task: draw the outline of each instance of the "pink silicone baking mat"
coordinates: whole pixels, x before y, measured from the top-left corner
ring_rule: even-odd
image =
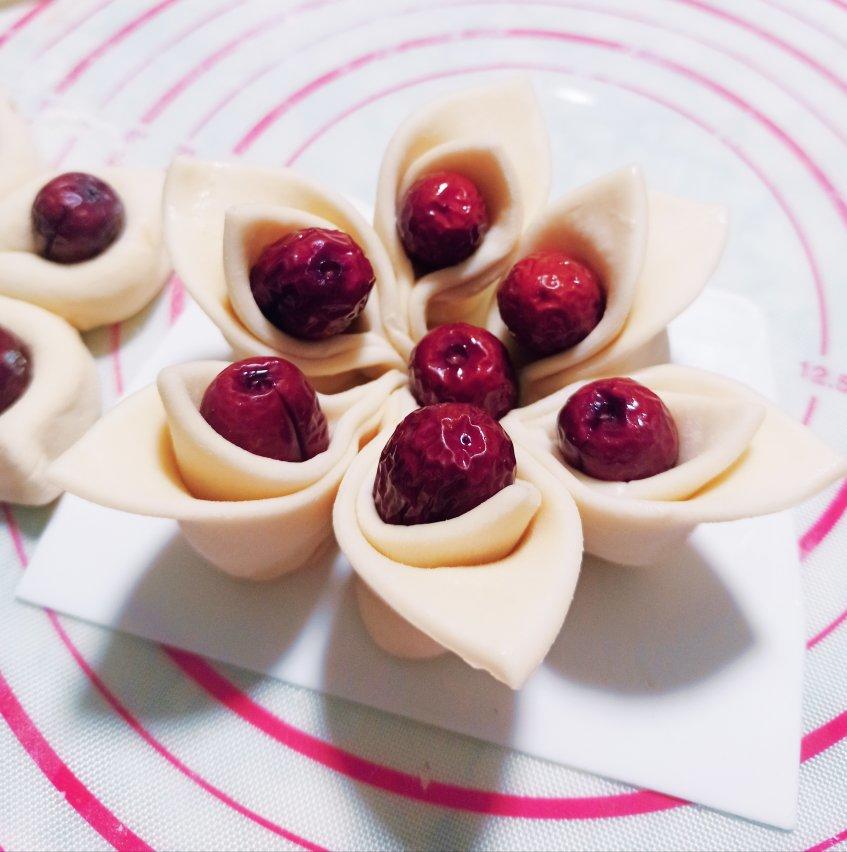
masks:
[[[513,69],[530,72],[545,102],[562,105],[550,127],[557,175],[552,195],[625,162],[640,161],[660,183],[677,179],[733,210],[732,234],[724,262],[710,285],[751,297],[769,317],[782,405],[843,452],[847,449],[847,6],[843,0],[541,0],[529,2],[317,0],[46,0],[6,6],[0,14],[0,81],[29,119],[47,160],[57,164],[111,161],[164,166],[177,151],[296,167],[370,203],[382,147],[402,115],[436,93]],[[514,848],[617,849],[829,849],[847,840],[847,522],[847,483],[840,483],[795,512],[805,597],[807,640],[799,825],[793,833],[771,829],[316,694],[15,603],[14,589],[51,511],[0,506],[0,748],[0,849]],[[173,279],[153,306],[128,323],[88,334],[110,402],[181,311],[186,295]]]

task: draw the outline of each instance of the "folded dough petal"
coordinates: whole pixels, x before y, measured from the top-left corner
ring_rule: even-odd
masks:
[[[193,496],[205,500],[257,500],[282,496],[301,491],[324,477],[343,461],[352,446],[356,446],[361,425],[361,415],[345,416],[347,411],[362,400],[363,392],[358,388],[331,395],[318,394],[321,407],[331,426],[331,441],[327,450],[303,462],[288,462],[269,459],[244,450],[218,434],[206,423],[199,410],[204,393],[214,379],[228,364],[216,361],[203,361],[166,368],[158,375],[157,386],[166,413],[176,461],[183,479]],[[400,380],[399,374],[391,374],[370,390],[367,409],[373,409]]]
[[[239,356],[281,355],[296,364],[320,390],[337,390],[386,371],[404,367],[404,363],[383,335],[379,309],[380,299],[394,288],[394,274],[384,248],[373,230],[350,203],[289,170],[200,161],[178,157],[169,168],[165,191],[166,235],[175,270],[202,309],[212,319]],[[277,330],[261,315],[249,289],[249,265],[263,246],[290,231],[305,226],[328,227],[346,232],[359,244],[373,266],[376,282],[365,308],[349,332],[325,340],[309,341],[296,339]]]
[[[483,324],[490,300],[490,286],[512,264],[523,225],[535,217],[545,204],[550,182],[550,146],[539,105],[528,79],[519,79],[464,91],[438,100],[413,113],[398,129],[388,144],[380,172],[373,225],[387,248],[397,276],[397,289],[380,302],[386,333],[405,360],[429,326],[459,319]],[[461,263],[417,278],[397,233],[397,207],[408,188],[421,176],[442,169],[457,171],[473,180],[485,199],[492,225],[475,253]]]
[[[43,505],[55,499],[62,491],[45,476],[49,463],[77,440],[96,420],[100,413],[99,381],[95,363],[76,331],[60,318],[34,305],[0,296],[0,326],[12,332],[29,347],[32,367],[31,381],[21,397],[0,415],[0,500],[31,505]]]
[[[420,407],[411,392],[407,383],[391,393],[383,410],[380,428],[380,432],[391,427],[392,431],[406,416]]]
[[[514,441],[547,467],[576,500],[583,522],[586,551],[621,564],[645,565],[654,562],[661,553],[684,540],[699,523],[734,520],[777,512],[801,502],[847,473],[846,461],[805,428],[746,386],[706,371],[666,363],[630,375],[659,394],[673,412],[680,434],[681,464],[663,474],[630,483],[604,483],[574,471],[562,459],[555,440],[556,419],[562,406],[582,383],[573,384],[529,406],[511,412],[502,422]]]
[[[358,592],[363,619],[375,641],[388,652],[416,658],[435,656],[441,647],[453,652],[474,668],[482,668],[514,689],[519,688],[544,658],[561,627],[573,595],[581,563],[582,541],[578,512],[569,494],[549,472],[522,449],[517,447],[517,483],[464,515],[445,522],[387,529],[367,503],[381,450],[393,431],[389,427],[359,454],[342,481],[332,517],[338,544],[367,588]]]
[[[793,506],[809,498],[847,474],[847,460],[820,439],[808,428],[787,415],[779,408],[744,385],[710,372],[672,365],[661,365],[645,371],[646,383],[660,393],[695,387],[698,393],[711,397],[727,397],[734,394],[739,398],[754,400],[765,406],[766,412],[763,422],[741,459],[695,495],[698,505],[689,507],[692,518],[704,513],[708,521],[725,521],[776,512]]]
[[[163,241],[161,212],[163,177],[157,170],[110,168],[90,171],[113,186],[123,202],[125,210],[125,226],[117,240],[103,252],[90,260],[72,264],[63,264],[47,260],[36,254],[31,224],[31,206],[38,192],[56,174],[42,174],[10,193],[0,204],[0,294],[31,302],[61,316],[82,331],[126,319],[142,309],[159,291],[167,278],[170,267]]]
[[[643,365],[643,355],[671,321],[700,294],[720,258],[726,240],[727,216],[725,208],[645,190],[640,170],[631,166],[591,183],[557,202],[525,236],[518,253],[519,259],[538,249],[560,247],[583,258],[599,272],[607,293],[607,307],[601,322],[583,341],[565,352],[531,362],[521,370],[522,397],[529,403],[581,378],[623,373]],[[509,335],[494,304],[489,315],[488,327],[506,341]]]
[[[376,645],[393,656],[415,660],[433,659],[447,653],[446,649],[428,636],[415,628],[381,600],[358,576],[355,582],[355,591],[360,615],[367,630]]]
[[[551,206],[521,240],[519,259],[539,250],[557,250],[577,257],[590,265],[600,277],[606,294],[606,307],[602,319],[588,336],[569,350],[543,361],[555,361],[556,369],[560,370],[584,360],[606,345],[619,333],[631,311],[640,274],[643,267],[648,228],[647,190],[639,167],[631,166],[604,176],[576,190]]]
[[[430,568],[480,565],[505,558],[514,550],[539,508],[541,497],[538,489],[529,482],[517,481],[462,516],[436,523],[407,526],[386,523],[380,518],[373,501],[373,478],[362,481],[356,505],[357,520],[364,536],[372,547],[391,560],[415,567]]]
[[[679,433],[679,458],[676,466],[658,475],[627,482],[614,482],[597,480],[573,468],[568,469],[580,482],[596,491],[614,496],[652,500],[685,500],[726,470],[746,451],[766,415],[764,405],[748,400],[703,397],[692,393],[662,391],[662,399],[674,418]],[[556,452],[556,434],[550,436],[550,450]]]
[[[28,124],[17,112],[5,93],[0,93],[0,197],[37,174],[41,169],[40,163]]]
[[[206,385],[226,363],[200,362],[167,369],[161,374],[158,386],[150,386],[121,402],[50,468],[51,479],[75,494],[96,503],[134,513],[178,520],[187,539],[201,555],[225,572],[241,578],[269,579],[302,567],[331,537],[331,507],[342,476],[361,446],[376,431],[386,398],[404,379],[397,371],[337,395],[318,396],[330,425],[330,446],[326,452],[298,465],[255,456],[227,442],[204,422],[197,409]]]

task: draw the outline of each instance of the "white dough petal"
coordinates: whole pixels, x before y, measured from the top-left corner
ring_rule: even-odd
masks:
[[[393,290],[394,274],[384,248],[373,230],[350,203],[289,170],[260,168],[234,164],[195,161],[184,157],[175,159],[168,173],[165,192],[166,235],[175,270],[206,314],[212,319],[239,355],[281,355],[296,364],[320,389],[333,390],[391,369],[403,368],[404,363],[383,335],[378,304],[384,293]],[[321,341],[301,341],[279,332],[263,317],[249,291],[249,268],[244,261],[253,261],[264,244],[294,229],[314,225],[345,231],[359,244],[373,266],[376,282],[365,309],[349,332]]]
[[[403,274],[408,260],[398,268],[398,285],[394,302],[387,301],[383,313],[387,328],[396,328],[404,317],[396,312],[405,309],[410,339],[416,342],[424,336],[431,326],[459,320],[476,321],[482,317],[488,301],[487,288],[513,260],[521,231],[523,217],[516,177],[502,149],[496,146],[453,144],[433,149],[410,166],[400,191],[400,198],[411,183],[420,177],[438,170],[454,171],[469,177],[479,189],[485,199],[489,217],[489,228],[478,248],[469,258],[454,266],[428,273],[417,279]]]
[[[386,398],[403,379],[396,371],[340,394],[321,397],[321,403],[331,427],[330,449],[299,466],[258,457],[231,445],[211,430],[196,410],[207,381],[225,364],[202,362],[170,368],[161,374],[160,389],[152,385],[120,402],[50,468],[51,479],[76,495],[105,506],[139,514],[178,519],[190,543],[213,564],[232,575],[253,579],[268,579],[301,567],[331,538],[331,508],[340,479],[362,445],[377,429]],[[202,494],[217,495],[215,499],[205,499],[189,490],[188,481]],[[277,496],[256,497],[273,491],[278,488]]]
[[[462,516],[437,523],[406,526],[385,523],[378,515],[373,500],[373,479],[362,481],[357,502],[357,519],[363,535],[376,550],[393,561],[416,567],[428,568],[472,566],[500,560],[513,551],[524,534],[540,506],[541,498],[539,491],[529,482],[517,481]]]
[[[743,385],[712,373],[674,365],[659,365],[643,372],[644,382],[658,393],[678,391],[687,386],[706,396],[732,397],[749,400],[765,406],[766,412],[761,426],[740,459],[688,501],[691,516],[704,515],[706,520],[723,521],[777,512],[800,503],[847,474],[847,460],[822,441],[811,430],[787,415],[781,409]]]
[[[417,660],[433,659],[447,653],[446,649],[428,636],[415,628],[380,599],[358,576],[355,583],[355,591],[360,615],[367,630],[376,645],[391,655],[406,659]]]
[[[532,365],[526,372],[530,375],[543,363],[546,369],[560,371],[584,360],[608,344],[620,331],[630,314],[636,295],[638,280],[643,267],[648,231],[647,195],[643,176],[639,168],[632,166],[609,174],[571,193],[549,208],[521,242],[519,258],[523,258],[538,250],[557,250],[574,256],[589,264],[599,275],[606,294],[606,307],[602,319],[590,334],[570,350]]]
[[[765,406],[748,400],[702,397],[692,393],[662,391],[662,399],[673,417],[678,429],[680,447],[678,463],[672,468],[661,474],[628,482],[613,482],[597,480],[574,469],[569,470],[580,482],[596,491],[614,496],[652,500],[685,500],[729,468],[747,449],[765,417]],[[556,437],[552,436],[550,446],[551,452],[556,452]]]
[[[76,331],[60,318],[34,305],[0,296],[0,326],[18,336],[29,347],[32,368],[31,381],[21,397],[0,415],[0,501],[42,506],[56,498],[62,490],[46,478],[46,470],[51,461],[77,440],[96,420],[100,412],[99,382],[95,363]]]
[[[680,434],[682,464],[664,474],[625,484],[606,483],[576,473],[563,462],[555,442],[556,416],[569,397],[582,383],[573,384],[527,407],[511,412],[503,422],[513,439],[545,465],[574,497],[581,513],[587,551],[608,560],[628,564],[650,564],[664,551],[682,541],[699,523],[727,521],[777,512],[800,503],[847,473],[847,463],[805,427],[795,422],[771,403],[743,385],[705,371],[668,364],[633,373],[631,377],[655,391],[673,411]]]
[[[125,209],[125,227],[117,240],[97,257],[80,263],[64,264],[47,260],[36,254],[31,225],[31,207],[37,193],[55,174],[43,174],[30,180],[7,196],[0,204],[0,294],[31,302],[61,316],[78,329],[86,330],[129,318],[151,301],[164,284],[170,268],[163,240],[161,211],[163,178],[158,171],[120,168],[108,168],[90,172],[112,185],[121,198]]]
[[[727,214],[723,206],[704,204],[651,191],[647,196],[647,243],[627,313],[621,325],[616,311],[613,325],[617,326],[616,334],[597,349],[592,346],[583,351],[579,348],[589,343],[606,320],[605,316],[594,332],[572,350],[531,363],[522,372],[522,391],[529,402],[584,377],[620,374],[636,366],[632,359],[699,295],[718,263],[726,240]]]
[[[549,142],[537,99],[528,80],[519,79],[469,90],[440,99],[414,112],[400,127],[389,142],[382,164],[377,191],[374,226],[387,248],[396,273],[398,289],[381,303],[385,330],[405,360],[428,326],[460,319],[483,324],[490,300],[490,286],[512,263],[524,224],[537,216],[546,201],[550,179]],[[397,207],[409,186],[421,176],[442,169],[460,172],[475,182],[485,199],[492,225],[475,253],[461,263],[417,278],[397,234]]]
[[[381,431],[389,428],[393,430],[407,415],[420,407],[406,384],[393,392],[384,406],[380,430]]]
[[[166,412],[176,460],[183,478],[193,496],[205,500],[256,500],[283,496],[301,491],[329,474],[338,464],[343,462],[351,447],[357,445],[362,416],[360,412],[348,413],[358,404],[361,409],[364,396],[362,386],[332,395],[318,394],[320,405],[330,425],[330,444],[327,450],[303,462],[285,462],[262,457],[242,449],[221,436],[206,423],[199,411],[200,403],[207,387],[228,364],[224,362],[204,361],[170,367],[160,372],[157,383],[159,394]],[[372,396],[366,399],[368,409],[374,408],[373,395],[381,399],[401,381],[400,374],[394,373],[385,375],[369,392]]]
[[[451,651],[475,668],[481,668],[517,690],[541,662],[560,629],[573,595],[581,563],[582,541],[578,512],[568,492],[534,458],[517,448],[518,483],[500,502],[493,498],[462,517],[436,524],[397,528],[388,535],[362,508],[362,492],[371,486],[380,452],[392,431],[388,428],[361,453],[345,475],[334,507],[333,524],[340,547],[371,592],[413,628],[410,635],[380,616],[373,604],[363,614],[367,626],[374,629],[376,642],[394,654],[407,647],[411,657],[433,656],[439,646]],[[414,549],[431,551],[433,559],[419,552],[413,561],[433,566],[435,554],[469,556],[468,545],[459,546],[462,526],[478,560],[489,560],[470,566],[417,567],[384,554],[384,550],[401,557]],[[511,550],[503,556],[503,542],[475,536],[506,519],[513,535],[521,525],[525,531]],[[416,631],[432,640],[427,646]]]

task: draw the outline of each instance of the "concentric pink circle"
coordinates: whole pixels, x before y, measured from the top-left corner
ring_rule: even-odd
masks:
[[[411,787],[404,792],[403,787],[411,782],[420,783],[417,778],[400,773],[378,764],[372,764],[346,752],[339,750],[284,722],[256,704],[245,694],[240,692],[206,663],[183,652],[167,650],[173,660],[185,670],[191,669],[193,678],[220,701],[254,725],[261,729],[268,728],[276,731],[276,739],[294,748],[297,737],[311,738],[311,757],[357,780],[413,798],[421,799]],[[679,801],[649,793],[634,793],[621,796],[596,797],[606,803],[597,806],[608,813],[594,813],[591,809],[594,805],[585,805],[590,800],[576,799],[540,799],[533,797],[512,796],[485,791],[440,784],[436,782],[438,794],[434,794],[432,799],[423,798],[422,800],[470,811],[549,818],[554,817],[554,813],[540,813],[553,802],[563,803],[554,807],[571,808],[572,816],[563,818],[585,818],[602,815],[619,816],[628,813],[639,813],[680,805]],[[78,63],[64,79],[59,91],[65,91],[97,61],[125,38],[127,33],[125,26],[95,49],[85,62]],[[806,750],[805,757],[813,756],[847,734],[843,714],[824,727],[826,734],[821,733],[822,729],[811,733],[812,743]],[[816,61],[785,42],[770,36],[778,46],[789,51],[800,59],[818,70],[835,85],[844,86],[844,81]],[[43,0],[5,33],[0,36],[0,46],[38,17],[45,8],[50,5],[51,0]],[[726,13],[698,0],[677,0],[707,13],[724,15],[738,25],[754,29],[760,36],[764,31],[738,16]],[[164,0],[152,7],[136,20],[136,26],[141,26],[144,22],[180,0]],[[819,170],[811,159],[805,154],[806,165],[811,168],[819,183],[826,189],[827,184],[834,190],[823,172]],[[78,652],[74,653],[72,642],[67,638],[68,648],[88,677],[96,676]],[[835,203],[843,219],[847,209],[837,193],[827,192]],[[822,301],[822,349],[826,349],[825,310]],[[814,259],[806,242],[803,248],[812,264]],[[168,104],[188,87],[184,86],[175,91]],[[638,810],[640,806],[631,802],[649,802],[645,810]],[[501,797],[510,804],[494,804],[488,807],[493,798],[499,803]],[[163,109],[148,116],[150,122],[156,119]],[[625,800],[620,806],[621,810],[615,811],[614,801]],[[55,626],[62,639],[62,626],[55,619]],[[514,808],[529,809],[524,813],[515,813]],[[813,276],[817,287],[820,283],[819,274]],[[804,159],[804,152],[795,150],[795,154]],[[605,80],[598,78],[602,82],[607,82],[611,85],[622,85]],[[696,122],[697,118],[693,114],[686,117]],[[836,0],[829,0],[836,5],[845,5]],[[645,96],[658,98],[645,92],[639,92]],[[539,813],[528,813],[535,808],[539,809]],[[668,108],[675,109],[670,103],[664,103]],[[317,138],[319,134],[315,133],[309,142]],[[748,166],[755,169],[754,164],[747,162]],[[635,88],[630,86],[630,90],[639,93]],[[119,328],[115,333],[119,341]],[[137,732],[143,736],[143,728]],[[822,288],[819,295],[823,299]],[[626,810],[634,806],[636,810]],[[339,122],[344,116],[336,118]],[[523,31],[513,30],[517,34]],[[295,842],[303,841],[299,837]],[[208,672],[202,670],[207,666]],[[445,795],[444,790],[451,791]],[[108,5],[108,0],[102,6]],[[767,121],[767,116],[761,116]],[[325,132],[327,126],[320,132]],[[307,6],[316,4],[303,4]]]

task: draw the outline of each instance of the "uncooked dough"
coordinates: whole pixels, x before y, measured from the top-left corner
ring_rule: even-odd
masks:
[[[286,169],[268,169],[235,164],[204,162],[182,157],[175,160],[169,170],[165,190],[165,224],[167,240],[175,270],[202,309],[211,318],[241,358],[256,355],[281,355],[297,365],[320,391],[336,391],[392,369],[403,369],[405,364],[383,334],[379,305],[383,296],[394,289],[394,273],[384,247],[371,227],[348,201]],[[324,340],[301,340],[281,332],[266,320],[257,307],[249,288],[249,268],[264,246],[290,232],[306,227],[325,227],[344,231],[357,242],[373,266],[376,281],[365,309],[347,332]]]
[[[338,394],[318,396],[330,426],[330,445],[326,451],[301,464],[258,457],[228,442],[209,427],[197,410],[205,388],[227,363],[210,361],[179,365],[162,371],[157,386],[150,386],[122,401],[51,467],[50,476],[57,485],[92,502],[133,513],[178,519],[189,542],[211,563],[237,577],[267,580],[303,566],[331,537],[331,508],[343,472],[379,426],[382,408],[389,394],[404,380],[398,371],[387,373],[379,379]]]
[[[123,202],[125,210],[125,226],[117,240],[98,256],[80,263],[64,264],[46,260],[36,253],[31,222],[31,208],[38,191],[57,174],[45,173],[31,179],[0,201],[0,294],[36,304],[66,319],[70,324],[83,331],[129,318],[138,312],[154,298],[167,278],[170,266],[164,246],[161,213],[163,178],[159,171],[122,168],[88,169],[88,171],[113,186]]]
[[[100,387],[95,362],[76,331],[62,319],[34,305],[0,296],[0,326],[15,334],[28,346],[31,358],[31,380],[23,395],[0,415],[0,501],[42,506],[58,497],[62,489],[47,479],[46,470],[50,462],[77,440],[96,420],[100,413]]]
[[[726,237],[727,215],[724,208],[648,191],[639,167],[630,166],[596,180],[555,202],[525,234],[518,251],[519,259],[544,248],[572,253],[590,264],[600,275],[607,296],[606,312],[598,325],[584,340],[565,352],[532,361],[519,370],[523,403],[531,402],[581,378],[622,373],[644,364],[643,355],[668,324],[699,295],[720,259]],[[488,317],[488,328],[506,342],[519,361],[519,354],[493,302]]]
[[[386,247],[397,277],[397,287],[380,301],[386,333],[405,361],[428,327],[458,319],[483,325],[494,283],[513,263],[522,229],[544,208],[550,184],[550,144],[538,101],[528,79],[521,78],[455,93],[418,109],[398,129],[389,142],[380,170],[373,225]],[[417,277],[397,234],[398,205],[407,189],[421,176],[442,169],[459,172],[472,180],[483,195],[489,212],[490,227],[477,250],[462,263]]]
[[[680,435],[681,464],[665,473],[629,483],[602,482],[574,471],[560,456],[556,438],[556,419],[565,402],[583,383],[575,383],[527,407],[511,411],[501,423],[516,443],[542,463],[575,498],[582,518],[586,551],[611,561],[631,565],[650,565],[665,550],[682,542],[699,523],[741,519],[776,512],[800,503],[847,473],[847,462],[812,433],[748,387],[706,371],[666,363],[631,374],[632,378],[656,392],[672,409]]]
[[[374,509],[371,491],[379,455],[394,429],[389,426],[360,453],[345,475],[335,503],[333,521],[337,542],[370,593],[358,592],[364,623],[380,646],[391,653],[412,658],[434,657],[441,647],[456,654],[473,667],[483,669],[516,690],[520,687],[543,659],[560,630],[574,592],[582,557],[582,538],[579,516],[572,498],[553,475],[521,448],[516,447],[518,481],[471,511],[451,520],[409,527],[384,525]]]

